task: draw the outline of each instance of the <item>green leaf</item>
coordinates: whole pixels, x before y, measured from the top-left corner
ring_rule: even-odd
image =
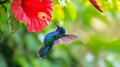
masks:
[[[0,31],[3,31],[4,30],[4,26],[2,22],[0,20]]]
[[[0,4],[0,22],[6,21],[8,17],[7,18],[7,14],[2,6]]]
[[[72,3],[68,2],[66,7],[64,7],[65,17],[66,15],[65,19],[70,20],[74,20],[72,21],[76,20],[77,14],[76,8],[74,7]]]
[[[91,36],[87,45],[88,49],[95,55],[98,55],[102,48],[102,46],[105,44],[101,41],[100,37],[96,36]]]
[[[11,12],[8,20],[10,32],[12,34],[16,32],[19,28],[19,23],[13,15]]]
[[[77,16],[77,12],[76,9],[72,3],[68,3],[67,6],[68,11],[72,20],[75,20]]]
[[[114,67],[112,64],[112,62],[105,60],[105,67]]]
[[[37,41],[34,36],[30,33],[31,34],[27,34],[25,37],[26,43],[28,45],[26,45],[28,48],[30,50],[37,53],[36,50],[37,52],[40,48],[37,42]]]
[[[55,4],[54,6],[53,15],[53,19],[57,20],[55,21],[60,21],[64,19],[65,15],[64,16],[64,12],[62,8],[62,6],[61,8],[59,4]]]
[[[6,13],[7,11],[7,7],[3,4],[2,3],[2,8],[3,8]]]

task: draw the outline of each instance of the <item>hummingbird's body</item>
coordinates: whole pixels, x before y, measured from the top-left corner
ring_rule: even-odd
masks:
[[[44,45],[49,46],[49,45],[54,43],[54,41],[61,37],[65,34],[65,30],[61,27],[58,27],[56,31],[51,32],[46,35],[44,39]]]
[[[65,32],[65,29],[61,28],[63,27],[58,27],[56,31],[51,32],[46,35],[44,39],[44,46],[40,49],[39,53],[40,57],[44,58],[48,52],[52,47],[54,43],[54,41],[58,39],[63,36],[64,36]]]
[[[65,29],[61,27],[59,27],[56,23],[55,25],[57,26],[57,30],[49,33],[45,36],[44,41],[44,45],[39,51],[39,53],[40,57],[44,58],[51,49],[55,43],[56,44],[68,42],[77,38],[77,36],[68,34],[67,36],[65,33]]]

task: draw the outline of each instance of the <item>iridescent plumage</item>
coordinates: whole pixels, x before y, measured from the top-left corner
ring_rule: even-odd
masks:
[[[47,34],[44,39],[44,45],[39,51],[39,55],[41,58],[45,58],[47,54],[51,49],[54,44],[65,43],[67,43],[78,38],[77,36],[69,34],[65,34],[65,29],[61,27],[60,27],[53,21],[56,26],[57,26],[57,30],[54,31]]]

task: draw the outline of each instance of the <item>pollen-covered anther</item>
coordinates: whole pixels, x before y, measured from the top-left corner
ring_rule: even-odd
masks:
[[[38,0],[41,2],[42,2],[42,0]]]
[[[38,18],[41,20],[47,20],[48,16],[45,12],[39,12],[38,14]]]

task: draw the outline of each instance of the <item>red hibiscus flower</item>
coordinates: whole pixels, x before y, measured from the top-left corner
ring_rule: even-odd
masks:
[[[50,21],[52,17],[52,8],[53,4],[52,0],[13,0],[10,6],[11,11],[15,16],[17,20],[25,23],[25,25],[26,23],[28,27],[28,31],[31,32],[39,32],[43,30],[45,26],[46,27]]]

